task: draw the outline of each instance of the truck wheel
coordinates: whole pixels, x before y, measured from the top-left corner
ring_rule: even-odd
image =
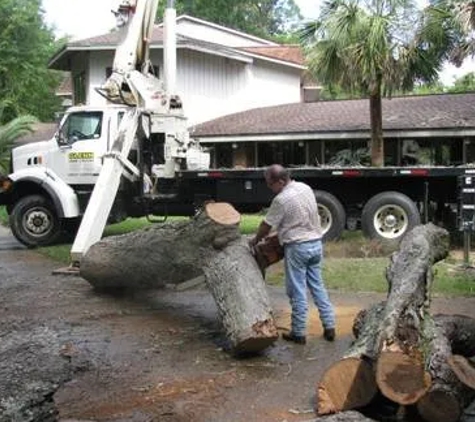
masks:
[[[325,241],[337,239],[340,237],[344,229],[346,220],[346,213],[340,201],[333,195],[325,191],[316,190],[315,194],[318,206],[318,211],[323,234],[323,240]]]
[[[45,197],[38,195],[32,195],[21,198],[14,206],[10,218],[10,226],[13,234],[19,241],[28,247],[33,247],[49,245],[56,242],[61,234],[61,226],[55,210],[53,206]]]
[[[420,215],[415,203],[407,196],[398,192],[392,191],[387,191],[376,195],[369,200],[365,205],[362,212],[362,221],[361,219],[363,233],[370,238],[389,241],[398,240],[406,233],[421,222]]]

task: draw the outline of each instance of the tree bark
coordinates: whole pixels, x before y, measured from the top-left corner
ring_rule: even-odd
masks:
[[[106,238],[92,246],[81,261],[80,274],[97,289],[120,289],[137,290],[161,288],[168,284],[178,284],[204,274],[207,285],[217,304],[219,315],[233,349],[240,353],[261,351],[274,342],[278,337],[261,269],[252,254],[246,240],[242,238],[239,229],[240,215],[231,205],[224,203],[208,203],[200,214],[189,221],[161,226],[155,226],[123,235]]]
[[[430,339],[427,344],[428,349],[425,365],[428,369],[431,379],[430,389],[417,403],[417,410],[424,420],[432,422],[454,422],[458,421],[465,407],[475,399],[475,369],[465,357],[451,354],[458,353],[468,356],[475,356],[475,319],[460,315],[443,315],[439,314],[434,316],[433,320],[430,324],[426,322],[426,329],[425,338]],[[360,311],[354,321],[353,332],[356,339],[355,344],[367,337],[363,331],[375,326],[386,303],[382,302],[366,310]]]
[[[447,231],[430,223],[415,228],[403,239],[398,251],[391,256],[391,261],[386,273],[386,277],[389,285],[389,293],[381,320],[372,356],[377,356],[376,369],[376,381],[381,392],[392,401],[404,405],[416,403],[430,388],[430,375],[425,368],[427,344],[430,340],[424,336],[426,324],[431,322],[429,311],[431,286],[433,279],[433,265],[447,256],[449,249],[449,237]]]
[[[356,319],[353,329],[356,335],[356,340],[340,361],[336,362],[327,370],[318,386],[318,414],[324,414],[357,408],[368,404],[379,389],[384,396],[397,403],[404,405],[416,403],[431,387],[431,377],[425,366],[427,354],[427,343],[431,340],[426,337],[425,325],[430,324],[432,320],[429,314],[429,293],[433,275],[432,266],[448,254],[448,232],[431,224],[423,226],[418,226],[405,236],[398,251],[392,255],[386,275],[389,286],[388,298],[386,302],[370,309]]]
[[[247,241],[243,239],[234,242],[214,256],[204,268],[206,283],[216,302],[221,320],[235,351],[239,353],[254,352],[262,350],[271,345],[279,336],[273,319],[272,312],[261,270],[257,263],[250,253]]]
[[[430,349],[426,361],[432,380],[430,389],[417,404],[418,411],[425,420],[432,422],[454,422],[458,421],[465,407],[475,399],[475,394],[473,381],[475,377],[467,375],[469,371],[461,371],[458,362],[469,363],[464,357],[452,354],[459,353],[469,357],[475,355],[475,319],[458,315],[449,316],[445,315],[435,315],[433,324],[428,334],[432,336],[432,340],[429,344]]]
[[[106,237],[92,246],[81,260],[80,275],[97,289],[124,289],[139,290],[160,288],[168,284],[178,284],[203,274],[203,268],[208,258],[231,242],[241,237],[239,230],[240,215],[229,204],[217,203],[208,203],[200,214],[189,221],[159,225],[118,236]]]
[[[331,422],[374,422],[374,419],[371,419],[356,411],[345,411],[347,412],[342,412],[334,415],[326,416],[317,419],[318,421]]]

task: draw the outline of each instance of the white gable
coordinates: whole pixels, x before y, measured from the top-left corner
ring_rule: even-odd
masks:
[[[184,15],[177,18],[177,32],[188,37],[214,43],[218,43],[225,46],[234,47],[249,47],[276,46],[279,44],[238,31],[215,24],[196,18]]]

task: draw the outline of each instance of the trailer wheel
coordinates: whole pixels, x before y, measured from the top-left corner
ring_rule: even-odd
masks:
[[[33,248],[33,247],[49,245],[55,243],[59,238],[61,234],[61,225],[54,207],[45,197],[38,195],[32,195],[21,198],[14,206],[10,215],[10,225],[13,235],[22,243],[28,247]]]
[[[318,212],[320,217],[320,221],[323,234],[323,240],[325,241],[337,239],[340,237],[345,227],[346,215],[345,211],[340,201],[333,195],[325,191],[316,190],[315,194],[318,206]]]
[[[398,192],[392,191],[387,191],[376,195],[369,200],[365,205],[362,212],[362,221],[361,219],[363,233],[370,238],[389,241],[400,240],[401,237],[421,222],[420,215],[415,203],[407,196]]]

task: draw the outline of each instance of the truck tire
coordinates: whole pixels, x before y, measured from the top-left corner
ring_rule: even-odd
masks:
[[[61,226],[54,207],[46,198],[40,195],[30,195],[22,198],[15,204],[10,215],[10,225],[13,235],[22,243],[30,248],[54,244],[59,238],[61,234]]]
[[[409,197],[399,192],[393,191],[385,191],[374,196],[367,202],[363,208],[361,222],[364,235],[370,238],[385,241],[398,241],[410,230],[421,223],[420,215],[416,205]]]
[[[326,241],[339,239],[345,227],[346,217],[345,211],[340,201],[333,195],[325,191],[316,190],[315,195],[318,206],[318,211],[323,234],[323,240]]]

